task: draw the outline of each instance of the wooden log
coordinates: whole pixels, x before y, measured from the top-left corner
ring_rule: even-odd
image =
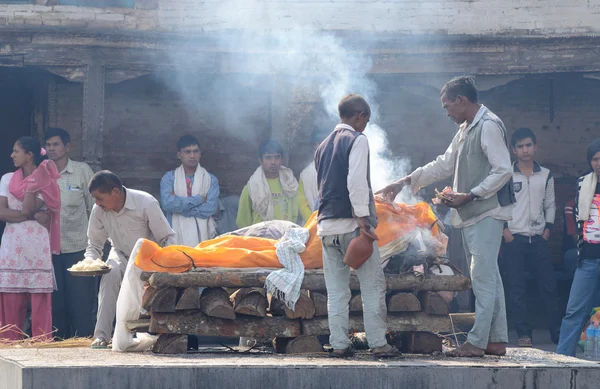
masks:
[[[126,322],[126,328],[131,332],[148,332],[149,330],[150,323],[150,319],[139,319],[137,320],[130,320]]]
[[[227,292],[221,288],[206,288],[202,293],[200,300],[200,310],[207,315],[214,317],[233,320],[236,318],[235,313]]]
[[[312,319],[315,314],[315,307],[313,302],[306,291],[301,291],[299,299],[296,303],[293,311],[281,300],[274,298],[271,301],[270,312],[275,316],[284,316],[288,319]]]
[[[275,338],[273,344],[276,352],[280,353],[293,354],[305,354],[310,353],[310,354],[323,352],[323,348],[317,337],[313,336],[300,336],[295,338]]]
[[[362,299],[360,294],[356,294],[351,297],[349,304],[349,311],[352,312],[362,312],[363,310],[362,303]]]
[[[388,312],[417,312],[421,311],[421,305],[419,300],[414,294],[410,293],[401,293],[403,292],[394,294],[389,298],[388,305]]]
[[[240,316],[235,320],[230,320],[211,317],[204,314],[199,311],[182,311],[174,313],[158,313],[152,315],[150,326],[150,331],[156,333],[193,334],[203,336],[244,337],[251,337],[257,339],[272,339],[276,337],[297,337],[301,335],[300,324],[300,320],[289,320],[283,317],[267,317],[263,318],[248,316]]]
[[[315,316],[327,316],[328,311],[327,308],[327,294],[311,291],[309,291],[309,295],[313,301],[313,303],[315,307]]]
[[[454,328],[465,328],[472,327],[474,320],[474,313],[446,315],[430,315],[420,312],[409,312],[405,313],[388,314],[387,321],[389,331],[406,332],[418,331],[439,332],[452,332]],[[302,320],[302,333],[305,335],[330,335],[327,318],[319,317],[312,320]],[[362,316],[350,315],[349,332],[364,332],[363,320]]]
[[[225,270],[213,267],[210,271],[191,271],[184,273],[155,273],[149,278],[150,285],[157,287],[170,286],[181,288],[186,288],[191,286],[210,287],[230,287],[234,288],[255,287],[264,287],[264,281],[271,270],[265,269],[264,272],[234,271],[230,269]],[[423,290],[436,291],[455,291],[468,290],[471,286],[470,280],[462,275],[451,275],[447,276],[427,274],[422,278],[415,277],[413,274],[386,274],[387,290],[419,291]],[[318,291],[325,291],[326,287],[322,270],[307,270],[302,284],[302,289]],[[352,273],[350,277],[350,289],[354,291],[360,291],[360,286],[356,274]]]
[[[240,314],[262,317],[266,317],[268,302],[266,292],[263,288],[242,288],[233,293],[230,297],[231,302],[232,301],[235,313]]]
[[[158,354],[183,354],[187,353],[188,335],[168,334],[162,334],[158,337],[157,341],[153,347],[152,352]]]
[[[149,303],[150,305],[149,310],[154,313],[155,312],[175,312],[176,301],[177,297],[177,289],[173,287],[168,287],[164,288],[159,288],[156,293],[153,299]]]
[[[150,309],[151,304],[158,291],[159,290],[155,287],[149,286],[145,289],[143,296],[142,297],[142,308],[146,310],[147,311],[151,310]]]
[[[184,290],[176,305],[175,309],[178,311],[181,310],[190,310],[194,309],[195,310],[200,309],[201,306],[200,301],[200,287],[189,287]]]
[[[423,312],[434,315],[448,315],[450,311],[448,303],[441,297],[438,293],[429,291],[424,291],[419,293],[419,298]]]
[[[443,338],[429,332],[408,332],[403,334],[402,347],[402,352],[406,353],[429,354],[437,351],[442,352],[442,344]]]

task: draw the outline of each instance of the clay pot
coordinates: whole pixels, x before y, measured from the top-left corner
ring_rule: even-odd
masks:
[[[372,254],[374,250],[373,245],[374,239],[361,230],[360,235],[352,239],[349,244],[344,257],[344,263],[352,268],[356,270],[361,267],[364,262],[366,262]]]

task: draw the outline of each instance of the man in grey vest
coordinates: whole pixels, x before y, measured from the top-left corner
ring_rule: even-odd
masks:
[[[362,232],[373,239],[377,239],[374,230],[377,225],[377,219],[369,175],[369,149],[367,137],[362,134],[370,118],[371,110],[365,99],[352,93],[341,100],[338,107],[341,122],[335,129],[318,147],[315,154],[315,165],[317,173],[317,184],[319,196],[317,234],[321,237],[323,249],[323,265],[328,298],[328,320],[333,357],[343,357],[353,355],[349,336],[349,303],[351,296],[349,285],[350,267],[343,262],[350,242]],[[387,343],[386,305],[385,301],[386,283],[380,260],[377,243],[373,240],[373,253],[356,271],[360,284],[363,307],[364,325],[368,343],[375,357],[391,357],[399,354],[398,350]]]
[[[510,220],[515,200],[512,184],[512,172],[506,130],[501,120],[486,107],[478,102],[474,80],[469,77],[457,77],[445,84],[441,91],[441,102],[448,116],[459,125],[459,129],[445,153],[426,165],[378,192],[393,200],[404,186],[410,185],[414,191],[453,175],[453,190],[443,202],[451,208],[452,227],[462,228],[463,242],[469,263],[473,290],[476,299],[475,323],[464,344],[448,354],[455,357],[481,356],[485,354],[504,355],[506,351],[505,344],[508,340],[505,302],[502,282],[497,261],[502,238],[504,221]]]

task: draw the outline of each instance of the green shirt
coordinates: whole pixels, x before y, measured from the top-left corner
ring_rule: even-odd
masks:
[[[274,220],[285,220],[297,223],[298,219],[298,196],[290,198],[284,194],[279,178],[267,179],[271,194],[271,199],[273,206],[274,216]],[[249,195],[247,186],[245,186],[241,194],[236,222],[238,228],[246,227],[263,221],[259,214],[254,211],[251,199]]]

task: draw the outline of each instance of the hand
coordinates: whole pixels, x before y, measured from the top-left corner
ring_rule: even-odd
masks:
[[[545,229],[543,235],[542,233],[542,238],[547,241],[548,241],[551,233],[549,229]]]
[[[447,199],[441,201],[449,207],[454,208],[459,208],[464,205],[472,201],[473,201],[473,196],[469,193],[454,193],[445,195]]]
[[[503,230],[503,234],[505,242],[506,243],[511,243],[514,239],[514,237],[508,228],[506,228]]]
[[[374,194],[383,196],[387,201],[393,201],[398,194],[403,188],[405,186],[410,183],[410,175],[390,184]]]
[[[34,214],[34,220],[36,221],[47,229],[50,221],[50,212],[48,211],[39,211]]]
[[[372,231],[372,228],[369,222],[366,217],[359,217],[357,218],[356,219],[357,223],[361,231],[364,231],[366,235],[370,237],[375,240],[378,240],[378,237],[374,231]]]

